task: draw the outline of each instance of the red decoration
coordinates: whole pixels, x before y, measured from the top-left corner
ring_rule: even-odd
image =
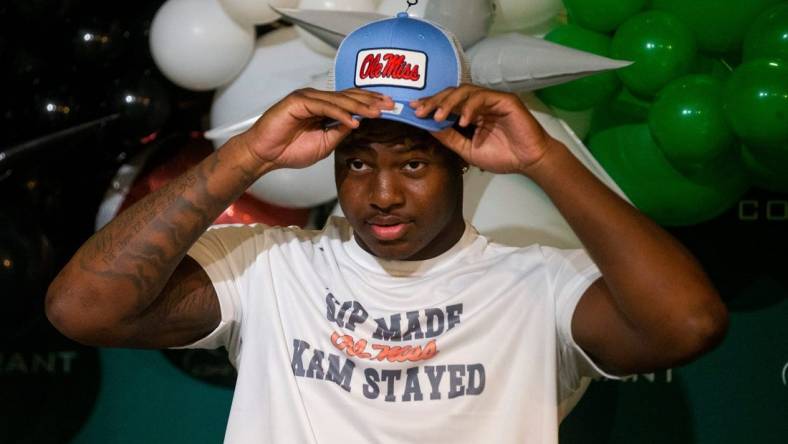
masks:
[[[135,180],[119,211],[121,212],[146,195],[162,187],[214,152],[210,142],[201,137],[192,136],[186,144],[162,159],[157,159],[157,154],[153,155],[141,174]],[[295,225],[303,227],[308,221],[310,209],[293,209],[276,206],[262,201],[248,194],[244,193],[239,199],[228,207],[217,219],[213,224],[228,224],[237,223],[246,224],[261,223],[273,226],[288,226]],[[156,160],[153,166],[149,163]]]

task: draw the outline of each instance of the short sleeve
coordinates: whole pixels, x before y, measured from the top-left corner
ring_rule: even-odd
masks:
[[[612,379],[622,379],[618,376],[610,374],[601,369],[576,342],[573,337],[571,325],[573,316],[579,300],[594,281],[601,277],[601,272],[588,254],[585,249],[561,249],[545,246],[541,247],[555,304],[559,380],[563,388],[571,392],[577,390],[581,385],[581,378],[586,377],[596,378],[601,377]]]
[[[244,307],[251,277],[260,254],[266,250],[266,237],[263,233],[267,226],[259,225],[219,225],[210,227],[186,253],[203,268],[213,284],[221,308],[221,322],[211,333],[191,344],[172,348],[180,349],[184,348],[215,349],[223,346],[227,349],[231,360],[235,363],[241,351],[242,337],[241,328],[244,315]]]

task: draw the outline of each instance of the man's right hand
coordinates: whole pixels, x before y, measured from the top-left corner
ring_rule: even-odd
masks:
[[[378,118],[382,110],[393,108],[394,104],[391,98],[378,93],[359,89],[350,89],[338,92],[322,91],[310,88],[295,91],[270,108],[249,130],[240,136],[252,154],[272,169],[285,168],[305,168],[327,157],[350,132],[359,126],[359,121],[353,118],[353,114],[369,118]],[[325,123],[330,119],[340,123],[326,129]]]

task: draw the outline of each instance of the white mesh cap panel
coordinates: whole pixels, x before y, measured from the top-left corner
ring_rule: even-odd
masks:
[[[460,69],[459,70],[459,84],[468,83],[472,83],[472,78],[471,74],[470,63],[466,55],[458,38],[451,32],[442,27],[438,26],[451,42],[458,60]]]

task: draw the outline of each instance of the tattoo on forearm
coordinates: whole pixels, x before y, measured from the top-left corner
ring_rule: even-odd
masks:
[[[208,189],[209,179],[221,165],[221,150],[206,162],[199,165],[122,213],[117,219],[91,238],[80,253],[78,263],[81,271],[106,279],[122,280],[130,284],[137,302],[137,310],[141,311],[150,306],[188,249],[216,218],[255,177],[254,172],[241,166],[232,167],[238,190],[235,195],[215,195]]]

